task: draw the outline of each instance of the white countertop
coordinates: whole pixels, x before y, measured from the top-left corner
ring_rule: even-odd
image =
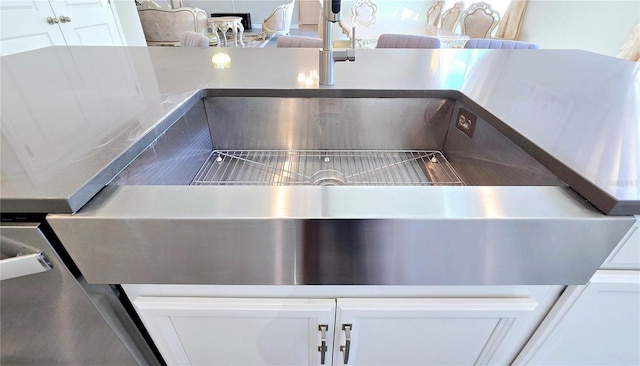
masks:
[[[1,58],[1,159],[0,202],[3,212],[21,213],[76,212],[141,151],[140,141],[148,141],[162,132],[167,115],[181,113],[180,105],[202,89],[243,89],[284,90],[317,89],[318,50],[312,49],[265,49],[141,47],[51,47]],[[640,214],[640,64],[581,51],[565,50],[476,50],[442,49],[438,50],[358,50],[356,63],[337,63],[334,90],[353,90],[426,91],[433,96],[468,98],[467,103],[476,103],[547,154],[537,158],[557,160],[567,170],[563,179],[602,210],[616,214]],[[228,68],[217,68],[211,57],[229,57]]]

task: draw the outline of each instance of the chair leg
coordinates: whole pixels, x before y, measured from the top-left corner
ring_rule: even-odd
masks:
[[[239,40],[242,47],[246,46],[245,45],[243,42],[243,40],[244,26],[242,24],[238,24],[239,36]]]

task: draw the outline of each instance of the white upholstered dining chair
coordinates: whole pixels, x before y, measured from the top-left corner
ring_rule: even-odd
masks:
[[[376,21],[377,5],[370,0],[358,0],[352,7],[352,22],[351,22],[353,26],[369,26],[373,25]]]
[[[377,5],[371,0],[358,0],[351,6],[351,22],[349,26],[339,20],[338,25],[344,35],[346,35],[350,40],[352,37],[352,27],[359,28],[368,28],[373,27],[376,22],[376,20],[378,9]],[[321,21],[318,28],[319,33],[317,35],[322,36],[322,30],[323,22]]]
[[[442,12],[444,1],[437,1],[436,4],[430,7],[427,12],[427,23],[431,25],[438,26]]]
[[[394,34],[386,33],[380,35],[375,48],[409,48],[413,49],[416,48],[429,49],[440,48],[440,41],[438,38],[425,36],[401,34]]]
[[[180,47],[196,47],[209,48],[209,38],[206,36],[196,32],[187,31],[180,33]]]
[[[161,7],[153,1],[144,1],[137,8],[139,19],[148,45],[178,45],[180,41],[180,33],[187,31],[195,32],[206,36],[208,24],[207,22],[208,18],[207,13],[202,9],[191,7],[183,7],[175,9],[168,7]]]
[[[295,0],[292,0],[291,2],[277,6],[267,18],[263,20],[262,30],[265,35],[270,36],[275,34],[280,35],[289,35]]]
[[[632,61],[640,62],[640,22],[634,28],[628,39],[622,46],[616,57]]]
[[[460,22],[462,34],[466,35],[472,38],[491,38],[491,34],[498,24],[500,17],[499,13],[491,8],[490,4],[483,2],[476,2],[478,3],[471,4],[469,8],[462,13]]]
[[[538,44],[530,42],[508,40],[504,40],[477,38],[472,38],[465,43],[464,48],[471,49],[538,49],[540,48]]]
[[[460,1],[454,4],[451,8],[445,10],[442,15],[441,18],[440,28],[449,31],[454,32],[459,22],[462,13],[464,9],[464,2]]]
[[[281,48],[322,48],[323,44],[323,40],[319,38],[306,37],[294,36],[279,36],[277,40],[276,47]]]

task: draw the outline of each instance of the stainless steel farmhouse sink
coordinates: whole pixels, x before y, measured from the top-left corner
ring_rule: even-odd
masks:
[[[183,112],[164,121],[168,127],[80,211],[72,215],[49,215],[47,219],[90,283],[232,284],[263,285],[294,284],[399,285],[585,284],[633,222],[631,217],[604,215],[559,178],[562,167],[519,133],[460,94],[417,91],[353,91],[337,90],[255,91],[202,91],[183,106]]]
[[[379,98],[373,97],[262,97],[222,96],[203,98],[187,113],[181,123],[176,124],[114,180],[114,185],[147,184],[238,185],[293,186],[317,185],[380,186],[471,185],[544,185],[561,186],[565,184],[526,152],[481,118],[453,100],[440,98],[412,97]]]

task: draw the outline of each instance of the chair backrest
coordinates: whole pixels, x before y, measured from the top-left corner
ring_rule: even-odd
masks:
[[[440,48],[440,41],[438,38],[425,36],[398,34],[392,34],[386,33],[379,36],[376,47],[377,48],[428,48],[426,49]]]
[[[473,49],[540,49],[539,45],[535,43],[519,41],[506,40],[486,39],[482,38],[480,39],[470,39],[465,43],[464,48]]]
[[[176,9],[161,7],[150,1],[144,1],[137,9],[141,24],[147,42],[172,43],[177,44],[180,40],[180,33],[187,31],[192,31],[206,36],[208,16],[204,10],[191,7],[184,7]]]
[[[461,16],[460,24],[462,33],[472,38],[490,38],[493,31],[499,22],[500,16],[498,12],[494,11],[488,3],[482,2],[478,2],[471,5]]]
[[[292,36],[278,36],[276,47],[281,48],[322,48],[323,44],[323,40],[319,38],[306,37]]]
[[[444,3],[443,1],[437,1],[436,4],[430,7],[427,12],[427,23],[431,25],[437,26],[439,23]]]
[[[629,37],[622,46],[616,57],[632,61],[640,62],[640,23],[638,23],[633,29]]]
[[[289,34],[292,17],[294,8],[295,0],[292,0],[291,2],[277,6],[267,18],[263,22],[263,32],[270,34],[276,34],[287,35]]]
[[[172,8],[171,4],[166,4],[162,7],[154,1],[150,0],[144,0],[140,2],[136,2],[136,4],[137,10],[156,9],[164,9],[168,10],[172,9]]]
[[[209,38],[206,36],[199,33],[189,31],[185,31],[180,34],[180,47],[201,47],[205,48],[209,47]]]
[[[460,1],[455,3],[452,7],[444,11],[441,17],[441,21],[440,28],[449,31],[454,32],[464,8],[464,2]]]
[[[352,26],[370,26],[376,22],[377,5],[370,0],[358,0],[352,7]]]

